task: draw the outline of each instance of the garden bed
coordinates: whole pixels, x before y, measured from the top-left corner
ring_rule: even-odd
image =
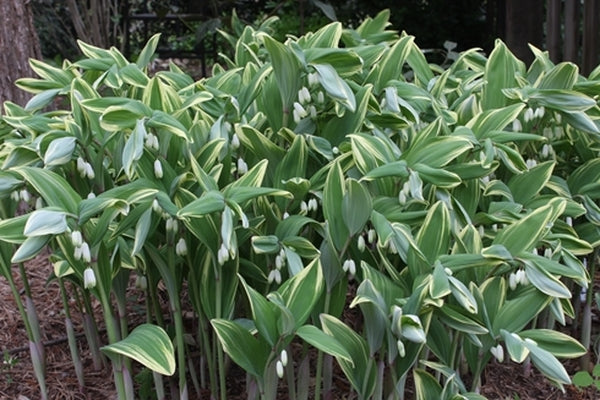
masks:
[[[55,310],[61,310],[60,295],[57,282],[46,283],[52,268],[43,255],[28,263],[27,268],[32,289],[36,296],[34,300],[39,316],[46,345],[47,367],[47,382],[49,398],[66,400],[109,399],[116,399],[110,366],[105,366],[102,370],[94,371],[91,355],[83,337],[83,327],[80,314],[76,313],[72,314],[76,332],[80,335],[79,348],[85,371],[86,387],[81,391],[74,373],[64,327],[64,316]],[[39,390],[29,355],[28,339],[22,322],[6,280],[0,279],[0,335],[1,351],[3,355],[3,363],[0,369],[0,399],[35,399],[39,397]],[[506,361],[502,363],[492,362],[486,369],[481,393],[491,400],[519,399],[524,400],[592,400],[597,398],[598,393],[592,389],[582,390],[570,385],[565,387],[564,394],[533,367],[526,376],[522,365]],[[228,400],[247,399],[245,388],[245,372],[233,364],[228,375]],[[332,399],[353,399],[349,383],[339,370],[334,377],[335,392]],[[579,369],[578,359],[566,363],[567,370],[572,374]],[[143,322],[143,316],[132,314],[133,320],[139,323]],[[190,399],[202,398],[191,392]],[[101,313],[100,306],[96,304],[97,316]],[[13,274],[19,283],[17,271]],[[133,288],[131,296],[136,295]],[[282,400],[286,397],[277,397]]]

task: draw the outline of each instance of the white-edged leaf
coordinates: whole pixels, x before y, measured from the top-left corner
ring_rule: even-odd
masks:
[[[67,231],[68,227],[66,219],[66,212],[57,210],[45,209],[40,209],[31,213],[24,228],[24,235],[30,237],[36,236],[55,235],[63,233]]]
[[[155,372],[169,376],[174,374],[176,365],[174,354],[174,347],[167,333],[161,327],[150,324],[144,324],[137,326],[125,339],[100,348],[105,354],[112,355],[119,354],[130,358],[139,362],[146,367]]]

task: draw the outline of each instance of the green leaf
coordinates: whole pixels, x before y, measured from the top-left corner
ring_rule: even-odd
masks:
[[[448,252],[450,243],[450,215],[446,206],[442,201],[438,201],[429,209],[427,214],[415,239],[418,248],[427,259],[421,260],[417,252],[411,247],[408,254],[409,258],[408,262],[412,277],[415,278],[421,274],[429,270],[439,256]]]
[[[294,318],[295,326],[297,328],[303,325],[320,297],[324,288],[324,282],[320,259],[315,259],[300,272],[282,284],[278,291],[284,301],[285,306],[289,309]]]
[[[596,105],[596,101],[592,98],[578,92],[566,90],[544,89],[536,90],[529,95],[529,99],[534,99],[538,104],[547,108],[569,113],[585,111]]]
[[[148,207],[143,213],[137,222],[135,228],[135,235],[134,244],[131,253],[132,257],[136,256],[142,249],[148,236],[152,220],[152,216],[153,210],[150,203]]]
[[[350,87],[337,73],[334,68],[326,64],[311,64],[316,70],[319,81],[329,96],[338,101],[351,112],[356,112],[356,99]]]
[[[44,155],[44,164],[47,166],[51,166],[62,165],[68,163],[71,159],[72,154],[75,148],[76,142],[76,137],[63,137],[55,139],[49,144],[47,149]]]
[[[153,128],[166,131],[184,139],[189,142],[192,141],[188,134],[188,129],[178,120],[174,117],[164,112],[159,110],[155,110],[152,115],[147,121],[147,125],[149,128]]]
[[[359,181],[352,179],[348,179],[347,184],[347,190],[344,194],[342,202],[342,214],[344,222],[349,231],[350,235],[353,236],[362,230],[367,221],[368,221],[372,211],[372,200],[369,192]]]
[[[549,180],[553,171],[555,163],[552,161],[548,161],[539,164],[524,173],[513,176],[507,183],[515,201],[524,205],[541,191]]]
[[[558,361],[554,355],[533,343],[528,341],[524,341],[524,345],[529,349],[532,362],[542,373],[552,380],[560,384],[570,384],[571,382],[569,375],[560,361]]]
[[[267,236],[254,236],[251,238],[251,242],[253,250],[256,254],[274,254],[280,251],[280,246],[278,237],[274,235],[269,235]]]
[[[361,398],[365,399],[370,398],[375,388],[375,369],[372,364],[373,360],[369,359],[368,347],[364,339],[341,321],[333,316],[321,313],[320,318],[324,333],[336,338],[350,356],[352,363],[342,358],[336,358],[344,373]]]
[[[583,387],[588,387],[594,384],[594,379],[590,374],[589,372],[585,371],[579,371],[577,372],[576,372],[572,379],[573,384],[578,387],[582,388]]]
[[[526,358],[529,354],[529,349],[525,346],[523,341],[520,336],[515,333],[512,333],[502,329],[501,328],[500,332],[503,338],[509,355],[512,360],[518,363],[522,363]]]
[[[30,167],[17,167],[12,169],[19,174],[36,190],[49,206],[59,207],[69,213],[76,214],[78,206],[81,201],[81,197],[72,188],[63,177],[52,171],[45,169]]]
[[[353,363],[351,356],[342,344],[334,337],[325,333],[313,325],[306,325],[299,327],[295,334],[303,339],[307,343],[322,351],[339,359],[341,359],[351,364]]]
[[[464,137],[456,136],[439,136],[413,145],[401,156],[407,163],[409,167],[419,164],[423,164],[431,168],[440,168],[446,165],[459,156],[464,153],[470,151],[473,147],[472,141]]]
[[[420,400],[442,399],[442,388],[434,376],[425,371],[421,369],[414,369],[413,374],[415,385],[415,399]]]
[[[516,67],[517,60],[502,41],[497,40],[486,64],[484,78],[485,84],[482,97],[482,106],[483,110],[497,109],[503,107],[507,104],[507,100],[503,94],[501,89],[510,88],[517,86],[516,77],[517,65]]]
[[[531,284],[543,293],[558,298],[571,298],[571,292],[558,278],[554,276],[534,262],[528,262],[524,262],[526,275]]]
[[[579,77],[579,72],[578,68],[574,63],[568,62],[561,62],[545,74],[541,80],[538,86],[539,89],[572,89],[573,85],[576,83]]]
[[[402,75],[403,67],[414,45],[414,37],[407,35],[396,41],[392,47],[383,54],[385,54],[383,58],[378,64],[378,68],[373,70],[374,75],[369,82],[374,84],[376,93],[380,93],[388,85],[391,80],[402,80]]]
[[[575,358],[583,356],[586,352],[585,347],[573,338],[559,331],[547,329],[532,329],[519,332],[519,336],[523,338],[528,338],[534,340],[540,348],[547,350],[556,357],[563,358]]]
[[[197,218],[215,212],[224,210],[225,204],[225,200],[222,193],[218,191],[211,191],[203,193],[205,194],[189,203],[178,211],[177,216],[180,218],[193,217]]]
[[[13,255],[11,259],[11,263],[19,263],[35,257],[46,245],[52,236],[48,235],[46,236],[36,236],[28,237],[21,245]]]
[[[136,122],[135,128],[127,140],[122,154],[122,162],[125,173],[129,179],[132,179],[135,169],[136,162],[141,158],[144,148],[144,141],[147,133],[146,132],[145,123],[143,119],[138,119]]]
[[[282,112],[285,110],[290,111],[293,103],[301,86],[301,73],[300,64],[297,58],[294,54],[292,50],[267,35],[262,35],[264,44],[271,58],[274,71],[281,97],[284,110],[276,110]]]
[[[33,211],[29,216],[24,228],[23,234],[28,237],[52,235],[57,235],[66,232],[68,229],[65,212],[61,210],[54,210],[46,208]]]
[[[128,99],[125,101],[121,101],[122,104],[109,106],[105,109],[100,110],[101,113],[103,111],[101,118],[101,126],[108,131],[119,131],[124,129],[133,128],[138,120],[144,117],[150,117],[152,110],[141,102],[137,100]]]
[[[563,199],[555,198],[547,205],[537,209],[518,221],[499,231],[493,241],[493,244],[499,244],[504,246],[511,254],[515,255],[525,251],[531,251],[534,247],[548,232],[548,224],[553,222],[564,210],[566,203]]]
[[[349,236],[349,232],[344,221],[340,205],[343,201],[345,194],[344,179],[342,170],[339,162],[334,162],[328,172],[323,193],[323,212],[333,243],[338,250],[340,250]]]
[[[443,266],[440,262],[436,262],[433,272],[432,277],[431,283],[429,289],[430,296],[434,299],[442,298],[451,293],[448,277],[445,271]]]
[[[175,371],[176,366],[173,345],[168,335],[161,327],[150,324],[143,324],[138,326],[124,339],[118,342],[110,344],[101,348],[103,352],[109,355],[119,354],[130,358],[139,362],[146,367],[155,372],[165,375],[171,376]]]
[[[501,328],[511,332],[518,332],[524,327],[550,303],[551,298],[532,287],[528,290],[521,293],[519,297],[507,301],[500,307],[496,316],[492,321],[492,331],[495,335],[499,334]]]
[[[246,371],[257,378],[263,377],[270,351],[269,345],[265,342],[258,340],[236,322],[222,319],[212,319],[211,323],[222,345],[224,350],[231,358],[236,363]]]
[[[146,43],[144,47],[141,51],[136,61],[136,65],[140,68],[145,68],[150,62],[156,50],[161,34],[157,33],[150,38]]]
[[[420,178],[424,181],[441,188],[446,188],[450,189],[460,185],[463,182],[460,176],[456,174],[445,169],[437,168],[433,168],[425,164],[418,163],[412,166],[413,169],[418,172]]]
[[[487,110],[482,113],[478,114],[465,125],[471,129],[478,139],[483,139],[487,137],[492,133],[497,131],[501,131],[514,121],[525,107],[525,104],[519,103],[502,108],[498,108]]]
[[[0,219],[0,241],[15,244],[20,244],[27,239],[23,233],[25,225],[30,216],[26,214],[6,219]]]
[[[277,321],[276,306],[270,303],[259,293],[249,285],[248,285],[241,275],[239,277],[245,290],[250,303],[253,321],[259,333],[267,342],[270,346],[274,347],[279,337],[277,326]]]

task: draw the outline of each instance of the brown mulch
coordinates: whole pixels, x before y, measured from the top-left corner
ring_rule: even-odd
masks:
[[[84,365],[86,384],[84,388],[79,387],[73,370],[68,344],[65,338],[64,319],[58,286],[56,282],[46,282],[52,268],[43,256],[28,263],[26,267],[42,329],[43,339],[47,343],[46,350],[46,381],[50,399],[83,400],[116,398],[110,367],[106,367],[99,371],[94,371],[92,360],[84,336],[79,336],[79,353]],[[9,399],[27,400],[39,398],[39,390],[30,359],[26,332],[6,279],[0,276],[0,349],[3,361],[0,367],[0,400]],[[502,364],[491,362],[486,370],[481,394],[492,400],[543,400],[586,400],[597,399],[600,395],[592,390],[580,391],[569,385],[564,393],[545,379],[534,367],[525,371],[524,366],[506,362]],[[228,399],[245,399],[245,373],[232,364],[227,382],[228,388]],[[343,374],[334,372],[334,385],[337,390],[331,399],[356,398],[348,392],[348,384]],[[80,315],[74,310],[72,317],[76,332],[81,335],[83,331]],[[571,374],[579,368],[574,360],[566,365]],[[16,267],[13,272],[18,288],[22,287]],[[284,393],[280,391],[280,398],[285,399]],[[190,394],[192,400],[194,395],[192,390]],[[97,317],[99,325],[101,317]],[[203,398],[209,397],[204,393]],[[97,315],[101,315],[99,309]]]

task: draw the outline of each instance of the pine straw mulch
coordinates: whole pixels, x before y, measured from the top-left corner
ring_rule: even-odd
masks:
[[[79,400],[104,399],[116,399],[110,365],[95,372],[87,344],[83,336],[83,326],[78,312],[72,312],[73,323],[79,336],[79,353],[85,369],[85,387],[80,389],[73,370],[69,348],[65,337],[64,318],[58,284],[47,280],[52,268],[43,256],[27,263],[26,268],[40,321],[46,350],[46,382],[50,399]],[[0,366],[0,400],[9,399],[26,400],[39,398],[39,391],[30,359],[26,332],[6,279],[0,276],[0,347],[3,362]],[[485,372],[482,394],[491,400],[525,399],[538,400],[589,400],[598,398],[600,394],[591,390],[581,391],[569,385],[564,394],[550,383],[534,368],[526,369],[521,365],[506,362],[501,364],[491,362]],[[228,399],[245,399],[245,373],[232,364],[227,381],[228,389]],[[349,392],[348,382],[340,372],[334,370],[335,393],[328,397],[332,399],[353,399],[357,397]],[[574,360],[565,364],[571,374],[578,370],[578,362]],[[143,322],[143,318],[134,316],[130,326]],[[16,268],[12,273],[20,289],[21,283]],[[97,316],[101,315],[100,306],[96,304]],[[203,393],[201,398],[209,398],[208,393]],[[285,399],[285,394],[281,391],[280,399]],[[192,390],[190,394],[191,399],[196,398]]]

